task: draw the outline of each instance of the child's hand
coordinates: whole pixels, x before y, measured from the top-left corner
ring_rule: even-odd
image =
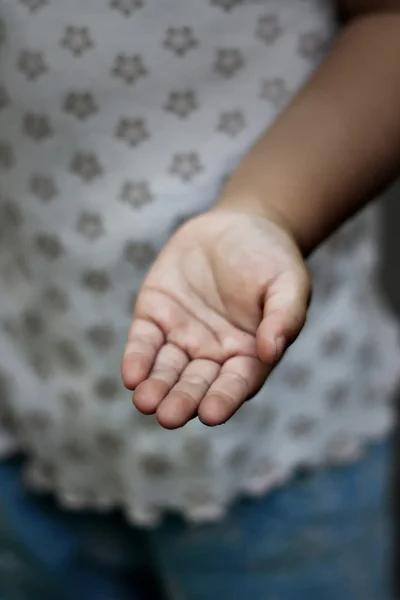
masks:
[[[296,338],[304,324],[310,293],[308,273],[295,241],[285,227],[272,218],[256,217],[240,212],[218,210],[189,221],[174,235],[155,262],[147,277],[139,294],[122,366],[123,379],[127,388],[135,390],[134,402],[139,411],[148,414],[156,412],[159,422],[166,428],[179,428],[196,415],[208,426],[225,423],[244,402],[258,391],[288,345]]]

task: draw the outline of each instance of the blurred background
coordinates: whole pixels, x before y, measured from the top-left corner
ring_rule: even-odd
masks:
[[[399,266],[400,248],[399,226],[400,222],[400,180],[388,194],[384,202],[382,240],[382,254],[381,271],[383,288],[391,306],[400,321],[400,270]],[[400,505],[400,429],[398,424],[395,439],[396,453],[394,457],[392,466],[393,472],[392,496],[391,500],[395,523],[395,554],[393,564],[393,573],[395,580],[396,598],[400,598],[400,514]],[[400,406],[400,391],[399,389],[397,407],[399,414]]]
[[[393,308],[400,319],[400,279],[399,274],[400,238],[399,234],[400,212],[400,180],[388,194],[384,202],[382,244],[383,248],[382,255],[382,282],[386,293]]]

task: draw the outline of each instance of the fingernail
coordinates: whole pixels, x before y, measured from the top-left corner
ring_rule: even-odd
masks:
[[[286,342],[284,336],[279,336],[275,341],[275,362],[277,363],[281,358],[285,349]]]

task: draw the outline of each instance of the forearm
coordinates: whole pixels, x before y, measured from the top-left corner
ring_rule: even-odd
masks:
[[[226,186],[219,202],[219,206],[231,209],[244,207],[256,213],[275,212],[288,224],[306,255],[347,218],[365,204],[395,177],[400,165],[400,14],[394,13],[361,18],[347,26],[339,37],[329,55],[307,84],[272,127],[260,140],[235,171]]]

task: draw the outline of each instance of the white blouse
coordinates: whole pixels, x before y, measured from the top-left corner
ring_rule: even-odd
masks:
[[[331,2],[319,0],[54,0],[1,0],[0,13],[0,445],[3,455],[21,447],[29,454],[25,480],[37,489],[52,490],[67,508],[107,509],[118,505],[135,524],[152,524],[171,508],[194,520],[217,519],[238,494],[261,494],[287,480],[296,468],[355,459],[367,442],[386,433],[394,422],[390,401],[398,377],[400,356],[395,323],[384,309],[375,287],[377,217],[374,207],[353,221],[316,253],[309,264],[314,277],[314,299],[305,331],[258,395],[224,426],[210,430],[196,420],[177,432],[164,431],[155,421],[136,412],[120,379],[120,362],[134,299],[148,266],[180,222],[212,205],[226,176],[271,122],[322,57],[335,31]]]

